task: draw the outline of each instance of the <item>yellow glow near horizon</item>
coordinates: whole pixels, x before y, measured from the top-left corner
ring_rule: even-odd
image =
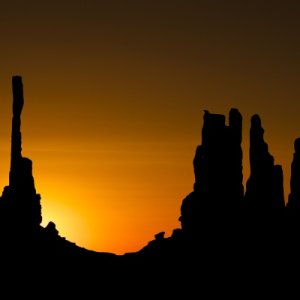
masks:
[[[29,143],[33,150],[29,151],[23,150],[23,155],[33,160],[33,173],[37,190],[42,196],[41,200],[43,220],[42,225],[46,226],[52,220],[56,225],[60,235],[82,247],[101,252],[112,252],[120,254],[139,250],[149,242],[159,231],[165,231],[167,236],[171,235],[173,229],[181,227],[178,220],[182,200],[192,189],[194,181],[192,163],[196,146],[192,140],[186,142],[189,148],[189,154],[182,143],[176,140],[166,143],[150,143],[151,147],[144,142],[135,143],[103,141],[97,145],[85,141],[80,151],[73,143],[61,141],[57,146],[52,140],[43,140],[42,143]],[[249,175],[248,150],[248,126],[244,124],[243,144],[244,152],[244,163],[243,170],[245,183]],[[286,200],[289,189],[288,166],[284,177]],[[270,153],[275,148],[279,154],[284,152],[280,142],[277,146],[269,143]],[[9,150],[2,154],[9,159]],[[285,168],[291,162],[285,161]],[[26,132],[22,137],[26,141]],[[265,127],[266,135],[270,132]],[[7,161],[5,168],[9,168]],[[280,158],[286,159],[283,154]],[[274,161],[278,163],[276,156]]]
[[[116,144],[111,145],[111,150],[107,149],[88,151],[88,143],[84,151],[34,151],[25,156],[34,157],[34,173],[37,191],[41,193],[42,199],[43,225],[46,226],[49,221],[54,221],[61,235],[76,243],[80,246],[99,251],[122,253],[136,251],[146,245],[158,231],[165,231],[166,235],[170,235],[173,229],[180,227],[178,219],[180,212],[180,205],[183,197],[177,189],[182,189],[187,183],[181,179],[186,167],[177,161],[182,159],[182,154],[176,145],[168,152],[150,152],[141,145],[130,150],[123,147],[123,151],[117,150]],[[188,189],[191,185],[193,175],[191,171],[186,178],[192,179],[188,184]],[[170,182],[161,179],[171,177],[175,180]],[[149,224],[144,224],[146,217]],[[193,170],[190,164],[189,169]]]

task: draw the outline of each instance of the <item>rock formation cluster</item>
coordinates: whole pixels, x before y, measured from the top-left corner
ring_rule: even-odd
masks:
[[[256,113],[251,119],[249,156],[250,160],[250,175],[243,189],[242,114],[235,108],[230,109],[228,126],[224,115],[204,111],[201,145],[197,146],[193,162],[195,179],[192,190],[182,201],[179,218],[181,227],[175,229],[170,237],[165,237],[163,232],[155,233],[155,239],[149,242],[146,246],[134,253],[128,253],[120,257],[110,253],[97,253],[106,255],[99,256],[94,252],[80,247],[60,237],[54,223],[50,222],[46,227],[42,227],[41,196],[36,192],[32,170],[32,161],[22,155],[21,115],[24,102],[22,80],[21,76],[14,76],[12,80],[13,94],[11,149],[11,160],[9,176],[9,185],[4,188],[0,201],[0,238],[2,242],[0,253],[10,253],[17,248],[17,253],[23,253],[26,249],[45,258],[70,257],[75,253],[77,257],[89,257],[95,261],[101,256],[101,262],[117,260],[123,264],[149,261],[161,263],[168,261],[185,262],[186,258],[193,261],[197,258],[213,258],[213,262],[240,260],[247,254],[258,259],[269,257],[271,252],[279,255],[280,251],[295,253],[300,249],[295,242],[300,226],[300,138],[296,139],[294,145],[294,156],[291,166],[290,195],[285,205],[283,185],[283,173],[280,165],[275,164],[273,156],[269,152],[268,145],[264,139],[264,131],[260,117]]]

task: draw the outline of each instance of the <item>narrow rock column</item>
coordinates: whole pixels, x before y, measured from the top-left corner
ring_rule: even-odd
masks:
[[[284,208],[285,205],[283,193],[283,182],[282,167],[279,165],[274,165],[274,159],[268,150],[268,145],[264,140],[264,130],[261,125],[261,118],[256,114],[251,117],[250,142],[250,176],[247,182],[245,198],[248,208],[253,209],[258,212],[263,212],[277,208]]]
[[[12,117],[11,150],[11,160],[9,176],[9,186],[5,187],[1,198],[3,214],[2,222],[9,224],[8,227],[13,228],[17,228],[17,230],[33,230],[37,229],[42,221],[41,206],[40,201],[41,197],[36,192],[34,181],[32,174],[32,161],[26,157],[22,157],[22,146],[21,123],[21,115],[24,103],[23,92],[22,76],[13,76],[12,79],[13,104],[12,109],[13,116]]]
[[[294,149],[293,160],[291,166],[290,190],[289,198],[288,199],[287,208],[290,209],[297,211],[299,214],[300,210],[300,138],[297,138],[294,143]]]

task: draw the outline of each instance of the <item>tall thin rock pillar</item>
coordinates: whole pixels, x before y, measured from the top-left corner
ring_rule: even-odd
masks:
[[[279,165],[275,165],[273,156],[269,152],[268,145],[264,140],[264,130],[261,125],[261,118],[256,114],[251,117],[250,142],[250,176],[247,182],[245,198],[248,208],[255,211],[264,213],[267,211],[273,210],[278,208],[283,209],[285,205],[283,190],[283,178],[282,167]]]
[[[18,230],[34,230],[38,228],[42,220],[40,200],[40,195],[36,193],[36,191],[32,174],[32,161],[26,157],[22,157],[22,146],[21,123],[21,115],[24,103],[22,78],[19,76],[13,76],[12,79],[13,104],[12,109],[13,114],[12,119],[11,148],[11,160],[9,176],[9,186],[5,187],[1,199],[1,209],[3,216],[1,222],[3,222],[11,228],[18,228]]]

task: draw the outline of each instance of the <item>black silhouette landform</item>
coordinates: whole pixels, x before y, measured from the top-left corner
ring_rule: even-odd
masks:
[[[13,99],[13,107],[9,185],[4,188],[0,201],[0,236],[1,240],[0,253],[1,259],[13,263],[30,262],[31,266],[35,263],[41,268],[66,269],[71,265],[84,268],[98,270],[114,270],[116,275],[124,274],[125,270],[134,270],[141,274],[146,270],[159,270],[158,275],[173,270],[180,277],[185,277],[193,270],[209,276],[224,276],[228,278],[228,274],[224,275],[225,270],[230,269],[235,276],[235,280],[249,271],[259,270],[258,274],[277,272],[282,264],[295,264],[300,248],[298,244],[300,229],[300,138],[295,139],[293,160],[291,168],[290,195],[285,205],[283,186],[283,175],[281,166],[274,164],[274,157],[269,153],[268,145],[264,140],[264,131],[259,115],[255,114],[251,118],[250,141],[250,176],[243,190],[242,116],[236,107],[230,110],[228,126],[224,115],[204,112],[202,135],[202,144],[197,146],[193,163],[195,179],[193,189],[182,201],[179,219],[182,228],[175,228],[170,237],[165,237],[163,231],[156,234],[153,240],[135,252],[118,255],[113,253],[97,252],[80,247],[60,235],[53,221],[46,226],[42,226],[41,196],[36,192],[32,170],[32,161],[22,156],[21,121],[21,114],[24,102],[22,76],[12,76]]]

